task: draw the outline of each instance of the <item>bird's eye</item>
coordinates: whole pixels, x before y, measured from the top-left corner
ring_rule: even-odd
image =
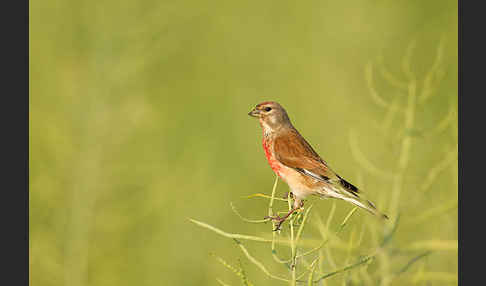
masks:
[[[273,108],[269,107],[266,107],[264,110],[268,112],[269,111]]]

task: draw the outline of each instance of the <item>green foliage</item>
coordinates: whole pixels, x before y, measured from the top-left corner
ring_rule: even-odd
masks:
[[[375,246],[371,254],[351,258],[352,248],[359,249],[363,238],[364,227],[358,240],[354,236],[354,228],[349,241],[346,261],[355,260],[353,264],[342,267],[325,274],[317,270],[318,279],[314,279],[316,262],[330,259],[333,248],[329,241],[335,238],[342,231],[358,208],[354,207],[345,217],[331,239],[328,235],[322,237],[322,243],[319,247],[308,250],[303,254],[297,255],[311,241],[305,241],[301,236],[313,205],[308,206],[305,211],[290,217],[287,238],[283,239],[273,231],[270,250],[275,262],[282,264],[286,267],[289,273],[287,277],[270,273],[265,265],[252,256],[235,237],[248,238],[253,241],[270,242],[269,238],[251,236],[236,234],[228,234],[209,225],[192,220],[199,225],[212,230],[221,235],[234,238],[249,260],[255,264],[262,272],[273,279],[287,282],[291,285],[296,285],[304,275],[308,275],[307,284],[312,285],[338,274],[344,275],[344,280],[346,284],[353,280],[364,282],[377,281],[382,285],[388,285],[394,283],[416,263],[449,242],[439,241],[413,241],[409,247],[393,246],[400,220],[400,209],[401,191],[406,185],[404,178],[409,167],[414,139],[424,138],[421,132],[408,132],[416,128],[417,109],[424,105],[433,94],[429,89],[436,89],[439,81],[431,83],[431,78],[437,78],[437,73],[441,64],[443,52],[443,41],[438,44],[437,55],[433,65],[426,75],[421,85],[422,89],[420,93],[417,89],[420,81],[411,69],[411,63],[412,51],[415,46],[415,41],[410,44],[402,64],[403,73],[408,76],[408,82],[398,80],[393,75],[386,71],[382,72],[382,77],[397,88],[403,88],[408,92],[404,107],[400,107],[395,100],[392,105],[381,97],[374,87],[372,73],[372,65],[368,64],[365,71],[367,81],[372,100],[380,107],[387,109],[385,121],[401,115],[404,122],[405,132],[398,132],[400,140],[397,146],[398,153],[395,170],[384,170],[372,163],[359,148],[356,132],[351,131],[350,142],[357,161],[363,169],[385,181],[391,181],[389,204],[388,210],[394,219],[392,224],[381,227],[385,232],[381,231],[375,226],[368,228],[374,238],[381,237],[381,242]],[[449,167],[458,154],[453,151],[449,151],[445,158],[431,168],[426,177],[425,183],[421,185],[422,196],[432,186],[436,176],[445,168]],[[452,200],[450,203],[439,205],[424,212],[416,218],[408,219],[408,225],[416,225],[441,214],[446,214],[457,207],[457,200]],[[347,272],[359,266],[370,264],[377,257],[381,266],[373,271],[369,271],[365,268],[366,278],[360,278]],[[409,259],[400,269],[394,270],[401,262],[396,260],[396,253],[409,251],[413,252],[417,251],[417,244],[428,250]],[[271,196],[259,193],[248,196],[246,198],[260,198],[271,199],[267,210],[270,218],[273,214],[273,207],[278,179],[277,175]],[[290,250],[291,255],[290,259],[283,259],[276,254],[275,243],[285,243]],[[329,224],[333,217],[335,209],[334,204],[325,227],[321,224],[315,225],[322,233],[329,232]],[[239,218],[245,222],[266,224],[267,220],[254,220],[243,217],[231,203],[232,209]],[[384,137],[394,136],[389,128],[381,128]],[[287,196],[288,210],[292,208],[293,203],[289,192]],[[422,268],[412,280],[416,281],[424,276]],[[305,260],[305,256],[316,254],[311,264]],[[326,250],[327,258],[322,252],[318,252],[323,246]],[[444,279],[440,274],[434,279],[439,280]],[[301,268],[305,268],[302,273],[296,274]],[[452,245],[457,245],[457,241],[452,241]],[[295,235],[295,226],[299,226]],[[388,121],[385,126],[391,125]],[[442,123],[438,124],[443,129]],[[275,222],[271,227],[275,228]],[[429,283],[435,280],[429,279]]]
[[[192,222],[202,227],[206,228],[226,237],[232,238],[240,248],[247,258],[266,275],[273,279],[287,282],[291,285],[295,285],[299,282],[304,282],[301,278],[308,274],[307,283],[312,285],[330,277],[344,272],[366,263],[370,263],[374,256],[368,256],[360,259],[355,263],[325,274],[317,272],[320,277],[314,280],[316,262],[325,258],[317,255],[310,264],[304,260],[306,256],[317,253],[327,242],[327,240],[322,243],[319,247],[306,251],[299,255],[297,254],[302,242],[302,246],[308,243],[301,238],[306,223],[313,205],[311,205],[298,215],[292,214],[289,220],[290,228],[287,239],[277,238],[276,231],[272,231],[272,240],[261,237],[257,237],[239,234],[230,234],[204,223],[191,219]],[[271,242],[271,252],[276,262],[284,265],[289,272],[289,277],[285,278],[279,275],[272,274],[264,264],[251,255],[241,241],[237,240],[236,238],[262,242]],[[288,259],[283,259],[278,256],[275,247],[276,243],[286,244],[290,249],[292,256]],[[268,209],[269,216],[273,215],[273,205],[278,178],[276,177]],[[243,269],[236,270],[223,260],[219,258],[218,260],[238,276],[242,276]],[[340,232],[344,227],[346,223],[356,210],[354,207],[340,225],[339,229],[336,234]],[[232,205],[234,211],[244,222],[259,223],[265,223],[269,220],[260,221],[247,219],[241,216]],[[298,263],[306,268],[297,276],[297,260],[302,261]],[[289,211],[292,207],[293,203],[289,192],[287,199]],[[275,229],[276,223],[272,221],[272,229]],[[298,229],[295,234],[294,227],[298,225]],[[247,281],[245,276],[243,286]],[[282,231],[278,230],[279,235]],[[249,196],[253,198],[258,196]],[[262,197],[268,198],[266,195]]]
[[[232,1],[71,1],[29,1],[29,137],[29,222],[30,280],[32,285],[226,285],[285,285],[290,282],[272,279],[270,274],[304,285],[338,271],[313,285],[457,285],[457,3],[453,1]],[[278,100],[288,111],[297,128],[335,171],[364,191],[369,199],[391,217],[388,224],[379,223],[366,213],[340,201],[307,201],[303,212],[293,216],[292,231],[287,221],[280,233],[271,231],[271,222],[263,223],[273,196],[272,215],[288,209],[288,201],[280,196],[288,189],[281,183],[271,196],[273,174],[266,163],[261,146],[261,131],[256,121],[245,115],[256,104],[265,100]],[[215,253],[241,274],[234,273],[207,253]]]

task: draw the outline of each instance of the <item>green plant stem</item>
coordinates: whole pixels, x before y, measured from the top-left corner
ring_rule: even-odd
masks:
[[[290,265],[292,278],[290,285],[295,286],[296,284],[296,269],[295,260],[296,250],[296,246],[294,238],[294,227],[293,223],[294,223],[295,216],[291,216],[291,218],[289,222],[290,226],[290,232],[291,252],[291,258],[292,256],[291,263],[291,267]],[[289,212],[292,208],[292,202],[291,196],[289,191],[288,196],[288,202]]]
[[[246,222],[253,223],[264,223],[269,221],[271,219],[254,220],[243,217],[237,210],[235,206],[234,206],[232,202],[230,202],[230,205],[234,213],[242,220]]]
[[[210,225],[193,219],[188,219],[192,222],[202,227],[206,228],[226,237],[236,239],[240,239],[256,241],[263,242],[272,242],[272,240],[271,239],[267,239],[260,237],[245,235],[228,233],[221,230]]]
[[[365,263],[366,263],[374,258],[374,256],[369,256],[365,258],[354,264],[350,265],[347,266],[340,269],[324,275],[319,278],[316,280],[314,280],[314,283],[318,283],[320,281],[324,279],[326,279],[337,274],[341,273],[354,268]]]
[[[277,234],[273,229],[275,229],[276,225],[276,224],[272,219],[272,240],[271,248],[272,256],[277,263],[286,264],[290,262],[290,260],[284,260],[278,257],[275,246],[276,244],[276,240]],[[268,209],[268,216],[273,216],[273,205],[275,197],[277,184],[279,178],[277,174],[275,180],[273,187]]]
[[[268,276],[274,279],[287,282],[291,282],[290,280],[271,274],[262,263],[255,258],[251,255],[250,254],[246,248],[241,242],[236,239],[233,239],[240,248],[247,258]]]
[[[405,133],[404,137],[401,143],[399,157],[398,161],[397,172],[395,173],[392,188],[392,195],[389,209],[391,214],[397,215],[398,208],[400,195],[403,184],[403,180],[408,164],[410,157],[410,152],[412,141],[412,137]],[[409,84],[407,106],[405,114],[405,130],[412,130],[414,126],[415,113],[416,101],[416,86],[417,84],[415,80],[412,80]]]

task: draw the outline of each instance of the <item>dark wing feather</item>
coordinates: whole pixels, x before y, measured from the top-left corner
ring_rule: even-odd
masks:
[[[319,156],[305,139],[294,129],[291,129],[281,134],[274,139],[274,151],[276,159],[286,166],[294,169],[302,174],[327,183],[338,183],[346,190],[355,195],[358,193],[358,189],[353,185],[343,179],[333,171],[329,167],[325,161]]]

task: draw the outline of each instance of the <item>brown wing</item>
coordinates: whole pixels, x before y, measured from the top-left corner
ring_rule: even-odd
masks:
[[[343,179],[332,170],[331,170],[327,164],[313,149],[310,145],[296,130],[290,129],[274,139],[274,151],[276,159],[286,166],[294,169],[303,174],[324,182],[331,183],[336,183],[340,185],[350,192],[354,194],[358,193],[358,189],[348,182]]]
[[[318,177],[316,179],[328,181],[337,178],[335,173],[333,172],[313,149],[307,141],[295,130],[292,129],[275,138],[274,143],[274,150],[276,159],[286,166],[295,169],[304,174],[310,176],[314,175]]]

